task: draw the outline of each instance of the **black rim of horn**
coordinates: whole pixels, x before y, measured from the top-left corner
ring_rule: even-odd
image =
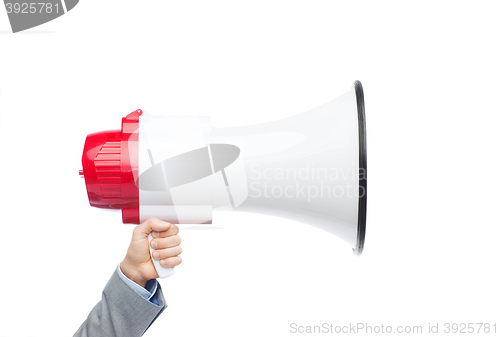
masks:
[[[366,227],[367,194],[367,160],[366,137],[365,107],[364,102],[364,95],[362,85],[360,81],[355,81],[353,85],[355,89],[356,101],[357,105],[358,121],[359,147],[359,188],[358,221],[356,247],[353,250],[354,254],[358,256],[362,254],[364,246]]]

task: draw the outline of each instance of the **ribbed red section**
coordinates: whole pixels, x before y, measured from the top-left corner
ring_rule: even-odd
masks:
[[[100,150],[94,160],[95,167],[99,185],[101,190],[102,196],[104,200],[121,198],[121,141],[107,141]]]
[[[104,131],[91,134],[87,136],[82,157],[83,170],[78,173],[84,176],[90,205],[94,207],[113,209],[122,209],[123,223],[139,223],[139,194],[136,182],[138,178],[138,135],[139,117],[143,112],[137,109],[122,119],[122,130]]]
[[[120,171],[121,133],[118,129],[113,131],[105,131],[89,134],[86,139],[82,158],[83,174],[87,189],[90,205],[95,207],[117,209],[121,208],[122,200],[121,201]]]

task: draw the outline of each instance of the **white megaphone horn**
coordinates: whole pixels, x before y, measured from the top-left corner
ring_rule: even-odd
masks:
[[[356,81],[350,91],[326,103],[304,113],[273,122],[241,127],[213,128],[208,117],[188,116],[151,116],[138,109],[122,119],[122,130],[93,133],[87,136],[82,159],[83,169],[80,173],[85,179],[90,205],[95,207],[122,210],[123,222],[138,224],[152,216],[175,224],[212,224],[212,212],[231,210],[269,214],[302,222],[319,228],[337,236],[350,245],[356,255],[362,254],[365,238],[367,194],[367,164],[364,98],[361,82]],[[167,277],[174,269],[162,267],[154,260],[159,277]]]

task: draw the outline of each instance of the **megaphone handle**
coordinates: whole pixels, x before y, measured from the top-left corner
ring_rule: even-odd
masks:
[[[160,260],[157,260],[153,258],[152,254],[154,250],[151,246],[152,245],[149,245],[151,257],[152,260],[156,270],[159,276],[159,278],[166,278],[174,274],[176,272],[175,271],[174,267],[164,267],[160,265]],[[151,234],[149,234],[148,238],[149,244],[153,238]]]

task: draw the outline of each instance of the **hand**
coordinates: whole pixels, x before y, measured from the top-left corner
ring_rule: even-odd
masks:
[[[182,251],[180,246],[181,240],[178,235],[179,229],[175,224],[171,224],[160,220],[156,218],[150,218],[134,229],[132,239],[125,258],[120,265],[121,270],[126,277],[143,287],[144,287],[149,280],[158,278],[158,275],[151,259],[149,247],[148,236],[151,232],[154,238],[151,242],[151,246],[154,250],[153,257],[160,260],[160,264],[165,267],[175,267],[183,261],[179,255]]]

